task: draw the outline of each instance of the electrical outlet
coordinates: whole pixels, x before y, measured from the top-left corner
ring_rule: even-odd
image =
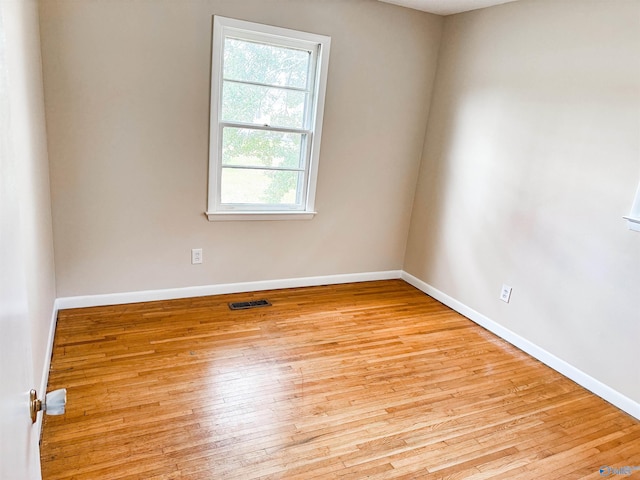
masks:
[[[191,263],[194,264],[202,264],[203,260],[203,252],[202,248],[198,248],[196,249],[192,249],[191,252]]]
[[[512,290],[512,287],[511,287],[507,285],[503,284],[501,290],[500,299],[506,303],[509,303]]]

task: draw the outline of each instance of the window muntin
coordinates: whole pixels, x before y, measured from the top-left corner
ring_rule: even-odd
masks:
[[[214,41],[212,69],[210,172],[208,217],[226,213],[287,212],[313,212],[328,58],[330,39],[322,36],[224,18],[216,16],[214,20]]]
[[[223,84],[221,121],[259,125],[266,125],[274,127],[297,128],[303,128],[305,124],[305,108],[308,96],[306,92],[288,90],[281,88],[266,87],[261,85],[231,82],[225,80]]]

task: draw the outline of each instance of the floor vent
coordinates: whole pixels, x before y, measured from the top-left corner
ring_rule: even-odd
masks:
[[[228,304],[231,310],[239,310],[253,308],[268,306],[271,306],[271,303],[268,301],[263,299],[261,300],[242,302],[233,302]]]

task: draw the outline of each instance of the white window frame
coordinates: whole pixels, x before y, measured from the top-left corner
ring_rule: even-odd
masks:
[[[211,76],[210,131],[208,201],[207,216],[210,221],[229,220],[264,220],[309,219],[315,215],[315,199],[329,57],[331,38],[326,36],[266,25],[218,16],[214,16]],[[224,127],[234,126],[234,122],[223,122],[221,116],[221,104],[223,81],[223,62],[224,40],[228,37],[308,50],[312,53],[312,65],[310,75],[310,98],[308,104],[312,107],[306,116],[304,129],[294,129],[298,133],[303,132],[306,136],[306,150],[302,196],[300,205],[226,204],[221,203],[222,141],[222,131]],[[252,129],[263,129],[273,131],[287,131],[291,129],[252,125]]]

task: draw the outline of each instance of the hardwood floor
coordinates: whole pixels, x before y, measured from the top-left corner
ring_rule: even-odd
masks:
[[[60,311],[48,389],[68,388],[68,409],[63,417],[46,416],[42,444],[43,480],[72,479],[468,479],[601,479],[600,467],[640,466],[640,422],[400,280],[394,280]],[[230,312],[226,302],[262,298],[270,300],[274,306]],[[639,469],[630,478],[640,477]]]

